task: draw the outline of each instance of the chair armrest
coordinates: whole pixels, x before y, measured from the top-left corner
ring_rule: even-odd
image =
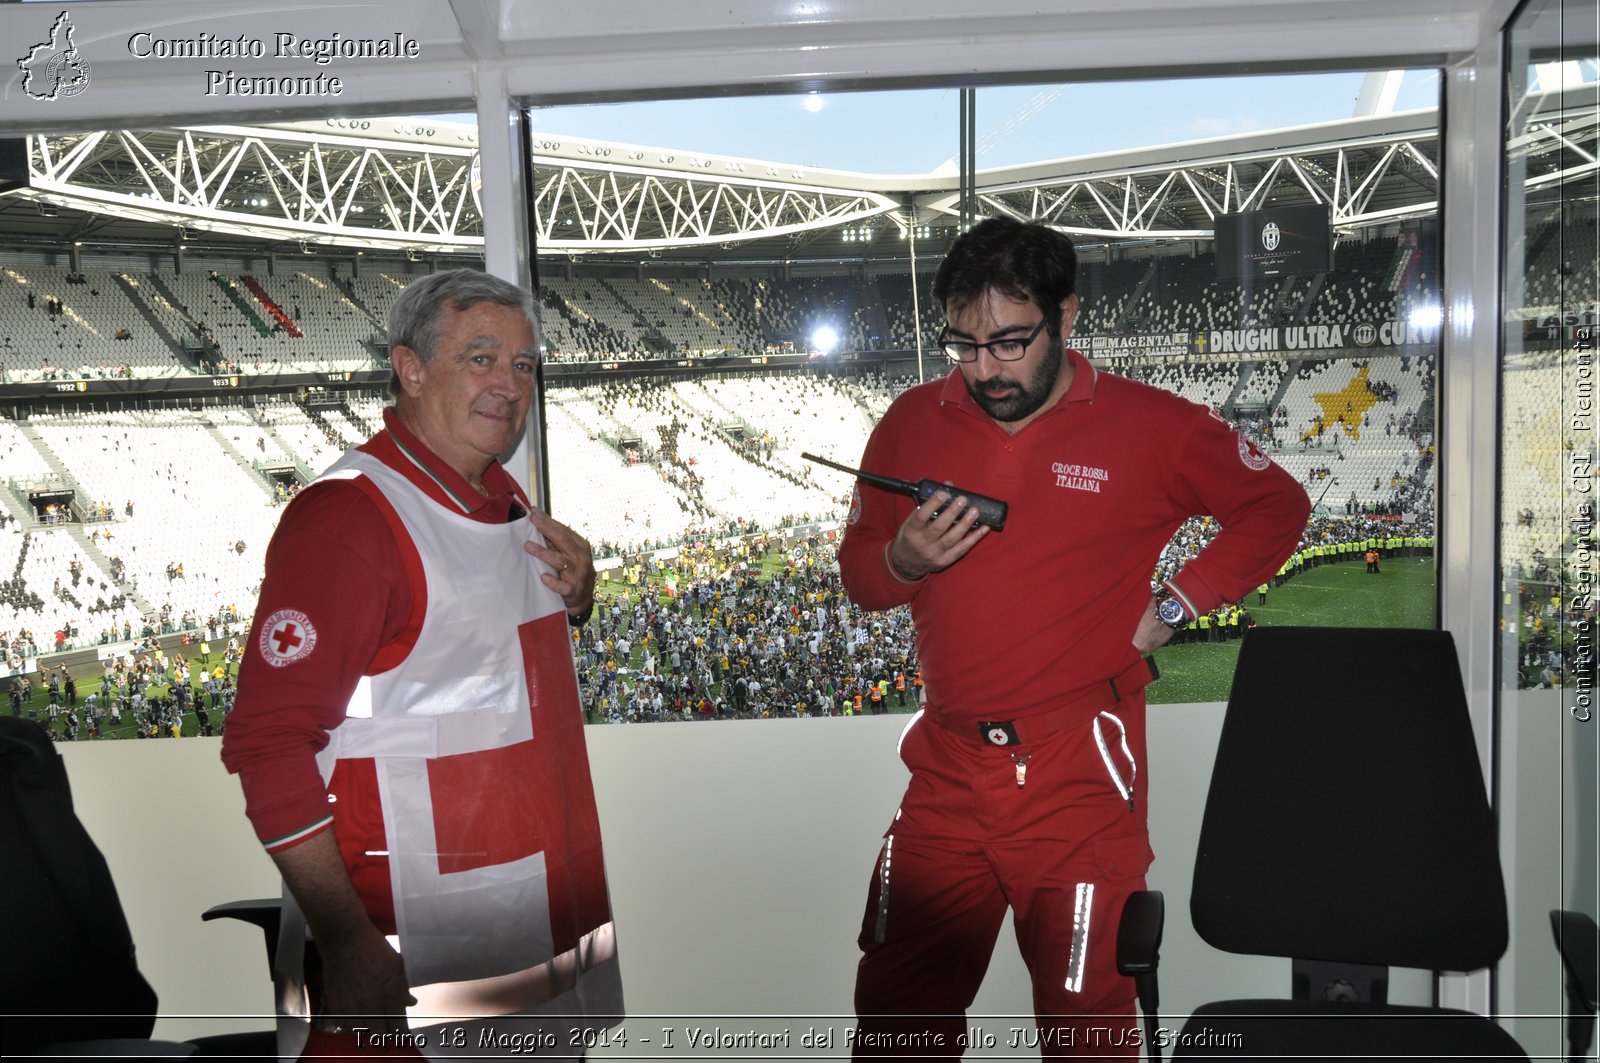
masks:
[[[282,901],[278,898],[269,898],[226,902],[215,906],[202,913],[202,921],[209,921],[222,918],[238,919],[255,925],[262,929],[269,970],[269,978],[273,977],[281,916]]]
[[[1159,891],[1145,890],[1130,894],[1121,914],[1117,938],[1116,956],[1118,971],[1127,977],[1155,972],[1157,968],[1164,926],[1164,895]]]
[[[1569,988],[1577,990],[1573,995],[1575,1004],[1586,1005],[1585,1011],[1594,1012],[1600,1005],[1597,1001],[1597,983],[1600,979],[1600,932],[1594,919],[1582,912],[1556,909],[1549,913],[1556,944],[1566,972]]]

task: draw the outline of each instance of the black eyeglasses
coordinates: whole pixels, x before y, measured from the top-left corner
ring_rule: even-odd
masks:
[[[1027,336],[1005,338],[985,343],[981,343],[951,338],[948,326],[940,331],[939,345],[948,358],[956,362],[969,363],[976,361],[980,350],[987,349],[995,360],[1009,362],[1021,359],[1029,346],[1046,327],[1046,320],[1042,319]]]

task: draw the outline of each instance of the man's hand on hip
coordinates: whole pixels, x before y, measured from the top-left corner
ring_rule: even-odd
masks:
[[[1158,617],[1156,598],[1151,598],[1139,621],[1133,640],[1133,645],[1140,654],[1147,654],[1164,645],[1174,637],[1176,632]]]

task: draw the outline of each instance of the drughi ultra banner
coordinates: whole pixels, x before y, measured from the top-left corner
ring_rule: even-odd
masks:
[[[1149,334],[1073,336],[1073,343],[1092,357],[1250,354],[1271,355],[1311,352],[1348,352],[1362,349],[1436,345],[1439,337],[1439,325],[1397,321],[1382,321],[1242,329],[1189,331]]]

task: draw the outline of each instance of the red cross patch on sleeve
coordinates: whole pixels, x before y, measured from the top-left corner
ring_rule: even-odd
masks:
[[[309,619],[302,611],[283,609],[272,614],[262,625],[258,642],[260,657],[272,667],[284,667],[309,656],[316,644],[317,632]]]
[[[1260,451],[1256,445],[1241,432],[1236,434],[1238,439],[1238,450],[1241,461],[1246,467],[1254,471],[1263,471],[1271,465],[1271,459]]]

